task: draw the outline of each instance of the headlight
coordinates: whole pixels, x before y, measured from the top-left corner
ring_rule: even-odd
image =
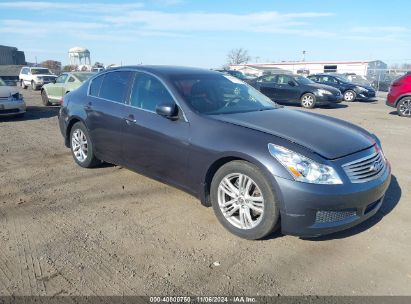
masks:
[[[358,87],[356,87],[359,92],[368,92],[368,90],[362,87],[356,86]]]
[[[320,95],[331,95],[333,94],[329,91],[322,89],[318,89],[319,96]]]
[[[276,158],[290,173],[296,181],[318,184],[342,184],[342,182],[336,171],[331,167],[326,165],[320,164],[312,160],[297,153],[280,146],[275,145],[270,143],[268,147],[270,154]]]

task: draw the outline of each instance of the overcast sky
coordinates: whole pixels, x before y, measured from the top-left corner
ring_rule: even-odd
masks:
[[[14,46],[25,52],[27,61],[32,62],[53,59],[68,63],[68,49],[77,45],[90,49],[92,62],[98,61],[107,64],[167,64],[197,66],[210,68],[224,65],[229,49],[242,47],[248,50],[254,61],[301,60],[303,50],[307,51],[306,60],[347,60],[380,59],[388,63],[403,62],[411,63],[411,25],[409,21],[411,1],[407,0],[376,1],[366,0],[311,0],[265,0],[162,0],[140,1],[54,1],[0,1],[0,44]]]

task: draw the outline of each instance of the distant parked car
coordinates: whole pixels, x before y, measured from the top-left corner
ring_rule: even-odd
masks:
[[[255,78],[248,76],[244,74],[240,71],[234,70],[215,70],[222,73],[228,74],[246,82],[248,82],[253,79]]]
[[[313,108],[319,105],[328,105],[342,102],[342,95],[339,90],[330,86],[318,84],[302,76],[290,74],[273,74],[262,76],[248,83],[276,102],[281,104],[285,104],[289,103],[298,104],[305,108]]]
[[[9,86],[0,78],[0,116],[13,116],[22,117],[26,111],[26,105],[22,96],[17,89],[17,88]]]
[[[91,72],[97,73],[105,70],[105,68],[101,67],[95,67],[97,68],[93,68],[92,67]]]
[[[20,72],[19,79],[20,84],[23,89],[26,89],[29,85],[33,90],[37,90],[46,84],[54,81],[57,76],[51,73],[48,68],[36,67],[23,67]]]
[[[386,104],[391,107],[396,107],[397,111],[400,116],[411,117],[411,72],[401,77],[392,83],[387,96]]]
[[[376,94],[375,89],[370,86],[366,85],[361,85],[353,83],[348,79],[342,75],[320,74],[317,74],[308,76],[309,79],[318,83],[328,85],[336,88],[340,90],[343,95],[343,100],[349,102],[359,100],[367,100],[371,98],[375,98]]]
[[[372,87],[379,91],[388,92],[390,87],[391,83],[399,77],[400,76],[388,75],[383,75],[378,78],[379,77],[375,77],[372,81]]]
[[[59,76],[55,81],[55,82],[44,85],[41,90],[41,94],[43,103],[46,107],[52,104],[60,103],[63,96],[69,92],[74,90],[78,88],[82,83],[96,73],[88,72],[71,72],[69,73],[64,73]]]

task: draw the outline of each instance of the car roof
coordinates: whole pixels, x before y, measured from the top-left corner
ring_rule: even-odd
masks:
[[[190,75],[194,74],[215,75],[221,75],[221,73],[216,71],[201,68],[191,67],[174,66],[162,65],[134,65],[130,66],[126,66],[111,68],[105,71],[112,71],[121,70],[134,69],[144,71],[158,75],[164,76],[168,77],[176,75]]]

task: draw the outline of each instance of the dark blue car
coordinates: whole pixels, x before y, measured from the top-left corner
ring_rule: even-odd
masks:
[[[59,113],[59,124],[66,146],[70,148],[76,163],[86,168],[98,165],[103,161],[123,166],[179,188],[199,198],[204,205],[213,207],[218,220],[231,232],[243,238],[254,239],[262,238],[281,226],[283,233],[304,236],[316,236],[349,228],[369,218],[377,212],[381,205],[391,177],[390,168],[376,136],[359,127],[343,121],[317,114],[283,108],[247,84],[232,76],[213,71],[191,68],[152,66],[135,66],[107,70],[93,77],[76,90],[66,95]]]
[[[339,75],[325,74],[316,74],[308,76],[309,79],[320,84],[324,84],[339,89],[343,95],[344,101],[351,102],[357,100],[368,100],[376,97],[376,92],[374,88],[368,85],[362,85],[353,83],[343,76]]]

